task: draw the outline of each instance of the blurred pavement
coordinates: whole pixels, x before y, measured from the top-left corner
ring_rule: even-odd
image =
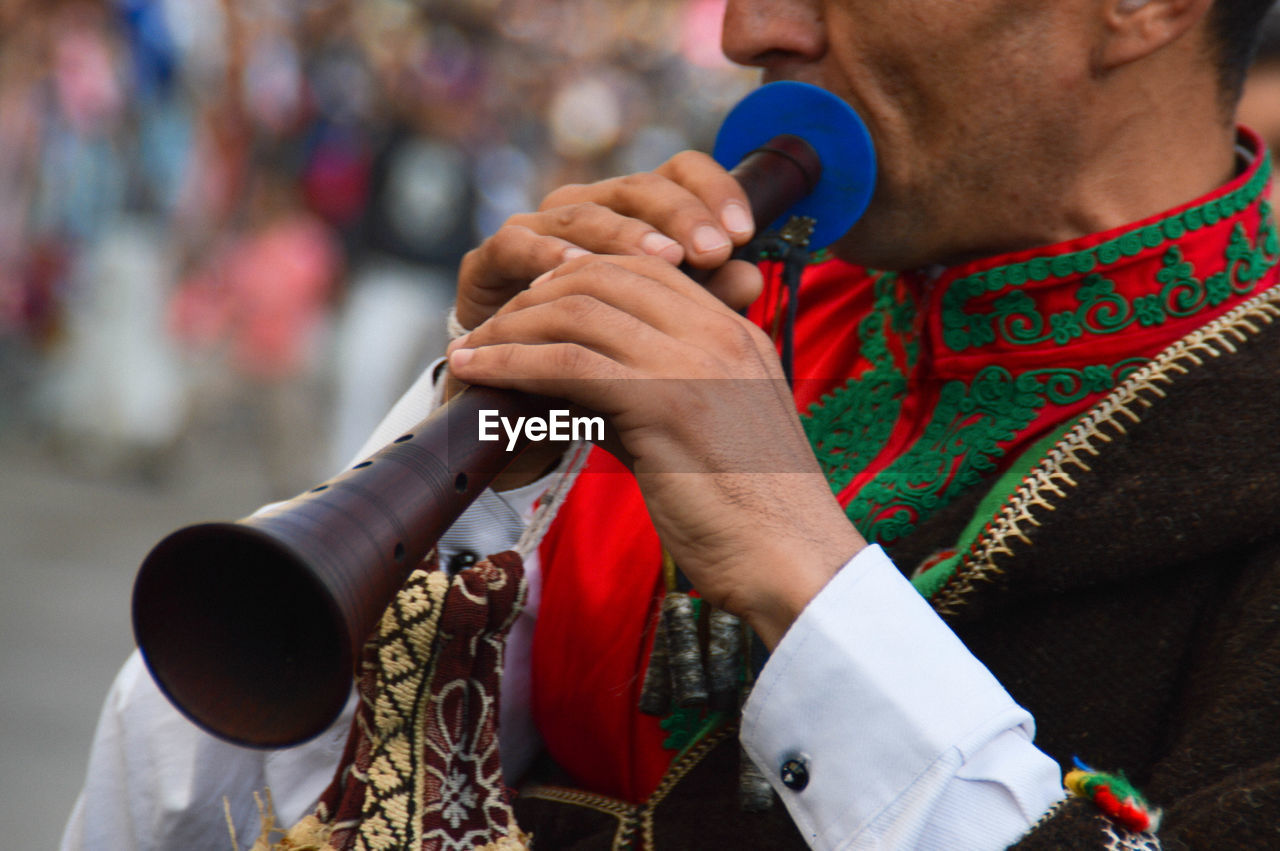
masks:
[[[267,486],[251,441],[238,444],[230,438],[190,440],[178,449],[161,482],[76,471],[70,462],[11,434],[0,434],[0,836],[0,847],[30,851],[55,848],[84,774],[89,746],[102,700],[116,670],[133,647],[129,618],[129,597],[134,572],[150,548],[168,532],[194,521],[240,518],[267,500]]]

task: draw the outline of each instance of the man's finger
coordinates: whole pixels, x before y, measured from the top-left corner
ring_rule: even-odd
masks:
[[[582,200],[543,209],[537,212],[512,216],[509,224],[526,227],[535,232],[558,237],[597,254],[624,255],[628,254],[660,256],[674,266],[684,259],[684,250],[677,241],[659,231],[655,226],[590,200]]]
[[[749,201],[741,185],[709,155],[695,151],[685,151],[673,157],[657,169],[658,173],[682,185],[701,200],[704,205],[718,217],[718,222],[735,246],[745,245],[755,233]]]
[[[562,237],[540,234],[524,225],[505,225],[482,245],[466,254],[460,263],[457,311],[459,321],[464,327],[471,328],[480,324],[535,278],[569,260],[588,254],[587,250]]]
[[[576,294],[588,295],[671,336],[681,338],[698,334],[717,318],[733,316],[733,312],[714,294],[676,269],[654,258],[618,256],[604,257],[593,255],[572,260],[543,275],[505,306],[501,314],[521,310]],[[725,281],[725,287],[737,286],[745,292],[750,286],[748,274],[743,274],[744,282]]]
[[[760,296],[763,288],[763,276],[758,266],[750,262],[739,260],[732,260],[711,274],[703,286],[708,292],[735,312],[744,310]]]
[[[625,408],[628,373],[621,365],[601,353],[575,343],[558,343],[539,345],[504,343],[479,347],[454,349],[449,356],[449,369],[467,383],[522,390],[562,399],[608,416]]]
[[[648,223],[665,235],[679,242],[683,249],[683,261],[696,268],[715,268],[727,261],[738,237],[730,233],[723,224],[720,210],[711,208],[698,194],[674,180],[655,172],[646,172],[612,179],[593,184],[563,187],[548,196],[543,205],[544,210],[553,206],[569,206],[588,201],[604,206],[626,217]]]
[[[559,343],[570,343],[598,353],[627,367],[636,367],[641,360],[662,363],[670,361],[673,341],[655,327],[603,300],[580,292],[571,292],[563,296],[532,304],[527,303],[496,315],[465,337],[450,344],[449,355],[461,348],[481,349],[497,345],[514,344],[528,346],[541,346]],[[665,368],[669,371],[677,368],[677,364],[671,363]]]

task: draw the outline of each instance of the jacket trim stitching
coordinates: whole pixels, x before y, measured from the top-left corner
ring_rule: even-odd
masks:
[[[1275,286],[1174,343],[1143,367],[1094,407],[1048,451],[1045,457],[1024,478],[962,558],[950,580],[931,599],[939,614],[953,615],[982,582],[990,582],[1005,571],[995,562],[1000,555],[1013,555],[1014,540],[1030,545],[1029,526],[1039,526],[1038,513],[1055,510],[1057,503],[1067,498],[1069,489],[1077,485],[1071,474],[1091,471],[1085,457],[1100,455],[1101,444],[1110,443],[1115,435],[1103,430],[1105,425],[1118,434],[1126,433],[1125,420],[1131,425],[1141,421],[1141,414],[1166,394],[1163,388],[1213,358],[1238,351],[1236,346],[1261,333],[1263,327],[1280,319],[1280,286]]]

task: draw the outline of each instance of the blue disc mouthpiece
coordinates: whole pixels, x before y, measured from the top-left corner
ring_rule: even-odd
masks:
[[[817,221],[809,246],[815,250],[829,246],[850,229],[866,210],[875,187],[876,160],[871,136],[859,115],[840,98],[816,86],[789,80],[767,84],[753,91],[731,110],[720,128],[712,154],[718,163],[728,169],[781,133],[801,137],[815,149],[823,166],[818,187],[769,226],[779,228],[794,215],[809,217]]]

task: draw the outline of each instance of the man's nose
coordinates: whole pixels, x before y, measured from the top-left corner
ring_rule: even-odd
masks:
[[[824,0],[728,0],[723,27],[723,49],[726,56],[735,63],[783,72],[786,67],[815,61],[825,53],[827,45],[822,6]]]

